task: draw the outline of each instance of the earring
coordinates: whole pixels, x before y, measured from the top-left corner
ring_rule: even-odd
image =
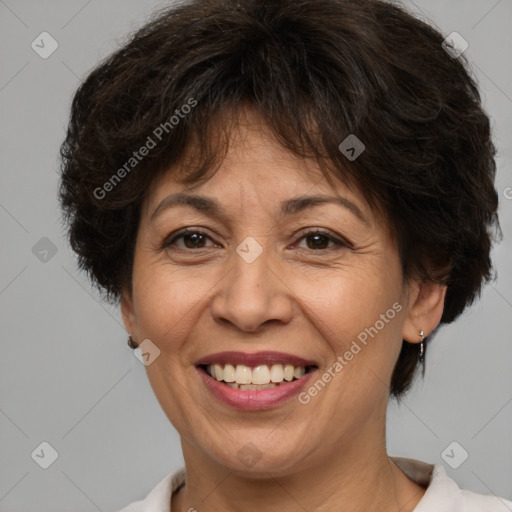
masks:
[[[133,339],[131,335],[131,333],[128,338],[128,342],[127,342],[129,347],[133,349],[137,348],[138,346],[134,340]]]
[[[424,355],[425,351],[424,346],[424,341],[425,337],[424,332],[423,330],[420,330],[418,334],[420,337],[420,345],[419,362],[422,363],[424,362]]]

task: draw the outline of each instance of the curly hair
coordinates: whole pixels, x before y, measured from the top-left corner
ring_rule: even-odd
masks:
[[[108,301],[117,302],[123,289],[131,289],[134,249],[142,202],[155,178],[183,161],[185,152],[192,153],[194,162],[183,174],[181,183],[194,183],[214,173],[226,152],[226,143],[220,140],[217,120],[234,118],[244,104],[256,109],[280,144],[302,158],[316,158],[326,178],[356,185],[373,208],[384,215],[397,243],[405,278],[413,276],[448,285],[441,325],[454,321],[480,293],[482,285],[493,277],[490,252],[496,233],[500,232],[497,214],[498,195],[494,187],[495,153],[488,116],[484,113],[479,92],[463,55],[455,58],[444,50],[442,33],[393,4],[378,0],[282,0],[274,3],[261,0],[194,0],[157,11],[143,27],[131,34],[121,48],[97,64],[74,94],[66,137],[61,147],[61,181],[59,197],[72,249],[77,253],[79,267],[86,271]],[[390,395],[400,397],[410,386],[418,366],[418,344],[404,342],[392,376]],[[365,152],[351,162],[338,147],[349,134],[355,134],[365,145]]]

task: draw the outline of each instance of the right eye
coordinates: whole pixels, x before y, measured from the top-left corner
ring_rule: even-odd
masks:
[[[194,229],[186,229],[172,235],[165,240],[161,248],[167,248],[172,246],[176,246],[180,249],[199,249],[208,248],[204,245],[207,239],[212,240],[205,232]],[[184,246],[179,246],[176,242],[182,239]]]

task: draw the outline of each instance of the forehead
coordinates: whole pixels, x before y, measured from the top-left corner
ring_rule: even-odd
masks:
[[[299,157],[279,143],[266,123],[260,116],[251,112],[243,112],[237,123],[231,126],[228,132],[222,129],[212,132],[218,136],[223,133],[225,140],[219,138],[218,142],[225,145],[221,161],[207,177],[186,185],[181,182],[187,173],[197,169],[198,162],[192,146],[181,163],[170,168],[154,181],[146,197],[145,206],[145,215],[150,216],[161,202],[168,196],[181,192],[211,196],[224,205],[226,210],[234,210],[244,205],[261,204],[275,211],[276,204],[297,196],[336,196],[357,206],[367,219],[371,219],[373,215],[364,197],[355,186],[340,177],[336,178],[329,173],[325,175],[316,159]]]

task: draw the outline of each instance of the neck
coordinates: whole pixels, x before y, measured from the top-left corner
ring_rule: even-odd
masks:
[[[186,512],[191,510],[217,512],[228,510],[235,512],[245,512],[249,503],[254,510],[290,512],[302,509],[311,512],[326,512],[342,508],[344,512],[369,511],[409,512],[414,510],[426,490],[405,476],[388,457],[385,448],[385,432],[384,437],[375,443],[352,441],[349,449],[335,451],[337,456],[326,457],[322,461],[298,471],[277,476],[269,472],[256,478],[219,465],[203,454],[200,458],[196,449],[181,439],[187,473],[185,486],[172,499],[172,512]]]

